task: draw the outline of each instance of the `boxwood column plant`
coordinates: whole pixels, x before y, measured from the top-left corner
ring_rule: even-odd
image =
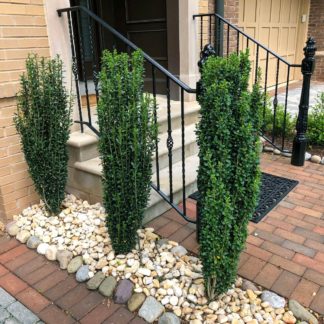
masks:
[[[127,253],[135,247],[137,240],[137,231],[141,226],[143,215],[149,199],[152,170],[152,155],[154,148],[154,143],[157,132],[153,116],[153,109],[154,105],[152,99],[143,93],[144,81],[144,73],[143,56],[140,51],[136,51],[130,56],[126,53],[104,51],[102,58],[102,69],[100,75],[100,98],[98,108],[98,115],[100,134],[99,148],[103,169],[103,195],[104,204],[107,214],[107,227],[115,253]]]
[[[34,183],[37,192],[43,200],[48,211],[53,214],[59,213],[62,200],[64,199],[64,195],[67,178],[67,171],[68,155],[66,143],[69,137],[71,98],[64,84],[63,71],[63,65],[61,60],[58,56],[53,59],[40,58],[35,55],[30,55],[26,61],[26,73],[23,74],[20,79],[21,90],[18,96],[18,111],[14,119],[17,130],[21,137],[22,149],[28,166],[29,172]]]
[[[241,53],[240,55],[232,54],[228,58],[210,57],[205,63],[202,69],[201,84],[201,92],[198,97],[201,107],[201,118],[197,130],[200,164],[198,175],[198,189],[201,195],[199,203],[201,219],[200,240],[200,257],[202,261],[207,294],[211,300],[217,295],[226,291],[235,280],[238,264],[239,256],[244,246],[247,235],[247,225],[255,209],[257,203],[260,183],[258,130],[260,126],[260,113],[262,105],[262,96],[258,85],[254,86],[252,92],[248,92],[248,83],[250,68],[248,53]]]

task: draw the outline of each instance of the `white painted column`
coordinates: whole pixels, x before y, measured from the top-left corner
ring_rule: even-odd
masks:
[[[73,95],[75,95],[75,88],[74,77],[72,71],[72,57],[70,40],[68,24],[67,14],[64,12],[60,18],[57,13],[57,9],[61,9],[63,8],[70,7],[70,0],[45,0],[45,14],[47,26],[47,30],[50,49],[50,53],[51,57],[59,55],[62,60],[64,64],[66,86],[69,91],[71,90]],[[74,120],[79,118],[77,104],[75,99],[74,102],[72,116],[73,120]],[[72,129],[74,130],[79,129],[79,125],[73,124]]]
[[[180,79],[189,85],[190,87],[195,88],[197,82],[199,78],[199,73],[197,64],[199,59],[198,55],[197,44],[197,32],[196,28],[197,22],[192,18],[194,14],[198,14],[198,5],[199,5],[197,0],[179,0],[179,26],[180,60]],[[191,101],[195,100],[196,96],[194,95],[186,95],[185,97],[186,101]]]

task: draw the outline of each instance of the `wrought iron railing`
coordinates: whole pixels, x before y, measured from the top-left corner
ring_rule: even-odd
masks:
[[[183,82],[144,52],[143,54],[146,62],[146,71],[150,71],[151,77],[145,82],[149,84],[149,90],[155,99],[157,98],[157,74],[159,74],[159,81],[163,80],[163,83],[159,82],[159,92],[164,93],[166,98],[167,130],[167,137],[166,144],[168,159],[168,179],[167,188],[161,185],[159,147],[157,139],[155,145],[155,169],[156,179],[151,187],[173,208],[188,222],[196,223],[195,219],[187,217],[186,201],[187,197],[186,188],[188,184],[186,180],[186,162],[185,139],[186,132],[185,123],[185,94],[191,94],[196,93],[196,89],[192,88]],[[72,69],[75,81],[76,101],[80,117],[74,121],[80,125],[81,133],[86,126],[97,135],[101,136],[96,126],[91,106],[97,104],[100,91],[98,81],[98,75],[100,68],[98,51],[94,43],[96,38],[96,30],[100,28],[110,33],[116,43],[122,43],[128,52],[139,49],[136,45],[87,8],[82,6],[76,6],[57,10],[58,15],[66,14],[72,55]],[[269,58],[271,54],[276,59],[276,78],[274,88],[274,116],[275,118],[278,103],[279,71],[280,64],[285,65],[288,69],[286,84],[285,111],[285,119],[287,112],[287,104],[290,69],[302,66],[298,64],[291,64],[283,58],[261,44],[218,15],[214,14],[208,15],[195,15],[194,19],[200,19],[201,32],[203,31],[206,18],[208,22],[207,34],[201,33],[200,46],[201,51],[206,43],[213,43],[218,55],[228,55],[232,51],[238,52],[240,48],[240,38],[244,37],[248,48],[251,42],[256,46],[255,72],[254,83],[257,78],[257,69],[259,65],[260,51],[264,50],[266,54],[265,63],[266,71],[264,81],[264,88],[265,94],[269,89],[268,80]],[[172,135],[172,119],[173,113],[171,95],[171,88],[180,100],[181,138],[181,189],[182,207],[180,208],[174,199],[173,149],[174,143]],[[311,73],[306,72],[306,63],[303,71],[304,81],[300,112],[303,110],[297,124],[297,134],[302,143],[295,151],[300,155],[304,154],[304,148],[305,120],[307,126],[307,115],[310,77]],[[285,147],[285,133],[282,137],[281,147],[275,143],[275,137],[268,137],[263,133],[267,141],[283,151]],[[87,53],[85,52],[83,27],[89,29],[86,34],[89,38]],[[305,58],[312,59],[316,50],[310,50],[308,57],[305,50]],[[93,58],[91,62],[90,74],[86,59],[89,55]],[[157,109],[155,105],[154,118],[158,124]],[[88,21],[85,27],[81,21],[85,16]],[[237,35],[237,39],[231,37],[232,30]],[[274,117],[273,128],[276,126]],[[305,72],[309,76],[305,78]]]
[[[291,152],[293,139],[293,134],[290,134],[290,138],[287,138],[287,123],[289,87],[292,80],[293,73],[300,73],[301,64],[290,63],[289,61],[268,48],[236,26],[217,14],[200,14],[192,16],[197,22],[200,51],[202,51],[206,44],[212,44],[218,56],[227,56],[233,52],[237,53],[242,50],[249,48],[252,63],[251,84],[256,83],[258,79],[258,70],[261,69],[262,73],[261,78],[262,80],[261,85],[264,92],[263,116],[263,120],[266,121],[266,112],[269,119],[269,107],[272,111],[272,129],[263,124],[261,133],[265,140],[273,146],[283,152]],[[276,124],[279,119],[277,115],[279,104],[283,106],[284,111],[283,118],[280,117],[281,125]],[[281,103],[278,99],[279,91],[283,93]],[[272,110],[269,104],[272,100]],[[291,71],[296,68],[299,70]]]
[[[195,223],[195,220],[187,217],[186,202],[187,197],[186,190],[186,167],[185,162],[186,158],[185,147],[185,93],[191,94],[197,91],[190,87],[175,76],[144,52],[144,59],[151,70],[150,91],[155,99],[157,95],[157,72],[164,78],[164,90],[161,91],[166,94],[167,110],[167,139],[166,144],[168,152],[168,168],[169,177],[168,190],[162,189],[160,173],[159,156],[158,139],[155,144],[155,155],[156,181],[152,184],[152,188],[169,204],[175,209],[189,222]],[[76,6],[57,10],[59,16],[66,12],[70,37],[72,60],[72,69],[74,74],[77,102],[79,113],[79,119],[74,121],[80,125],[82,133],[85,126],[92,130],[96,134],[100,136],[99,131],[93,121],[90,104],[89,82],[93,82],[95,87],[95,96],[97,101],[99,96],[98,77],[99,66],[95,58],[96,55],[92,40],[95,39],[94,33],[97,25],[109,32],[114,36],[116,41],[122,42],[126,47],[127,52],[139,49],[136,45],[91,11],[85,7],[81,6]],[[182,172],[181,178],[182,190],[182,209],[174,202],[173,177],[173,147],[174,141],[172,135],[172,119],[171,89],[179,94],[181,119],[181,150]],[[89,19],[88,29],[91,40],[90,47],[93,57],[93,71],[91,81],[85,71],[84,39],[82,37],[82,25],[80,19],[81,13]],[[83,113],[82,103],[80,97],[80,82],[79,71],[83,71],[84,93],[86,100],[86,117]],[[155,105],[155,123],[157,123],[157,108]],[[76,54],[79,50],[79,55]],[[159,84],[160,89],[162,84]]]

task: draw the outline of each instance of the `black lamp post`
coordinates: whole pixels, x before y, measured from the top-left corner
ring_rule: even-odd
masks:
[[[293,143],[293,148],[292,153],[291,164],[297,166],[304,166],[307,141],[306,135],[309,103],[310,83],[311,79],[315,66],[315,51],[316,53],[315,40],[310,37],[307,41],[304,50],[304,54],[305,56],[302,62],[302,66],[301,70],[303,75],[303,82],[298,115],[296,126],[296,134]]]

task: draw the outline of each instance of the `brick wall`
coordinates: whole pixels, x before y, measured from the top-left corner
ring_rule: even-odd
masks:
[[[33,187],[32,182],[28,175],[27,167],[20,149],[19,137],[16,133],[13,123],[13,116],[16,110],[16,94],[19,88],[19,75],[24,71],[25,59],[30,52],[35,52],[42,56],[49,56],[49,51],[45,18],[43,0],[0,0],[0,180],[0,219],[6,221],[10,220],[13,214],[17,213],[22,209],[38,199]]]
[[[213,13],[215,12],[214,8],[215,0],[200,0],[199,3],[199,13],[202,14],[209,13]]]
[[[224,18],[228,20],[233,24],[238,25],[239,19],[239,0],[224,0]],[[213,13],[216,11],[215,4],[215,0],[199,0],[199,14],[209,13]],[[202,31],[199,24],[199,37],[202,32],[203,36],[203,44],[209,43],[210,36],[209,25],[209,18],[205,17]],[[230,30],[230,37],[229,48],[230,52],[236,51],[236,41],[237,35],[234,30]],[[225,25],[224,29],[223,46],[224,49],[227,48],[226,38],[227,32],[227,28]],[[214,19],[211,19],[211,35],[214,40],[214,32],[215,26]],[[201,46],[200,41],[200,37],[198,47],[199,49]],[[201,21],[197,20],[197,24]]]
[[[310,7],[309,21],[308,30],[308,35],[314,37],[316,41],[317,51],[315,72],[312,79],[319,81],[324,81],[324,0],[311,0]]]

